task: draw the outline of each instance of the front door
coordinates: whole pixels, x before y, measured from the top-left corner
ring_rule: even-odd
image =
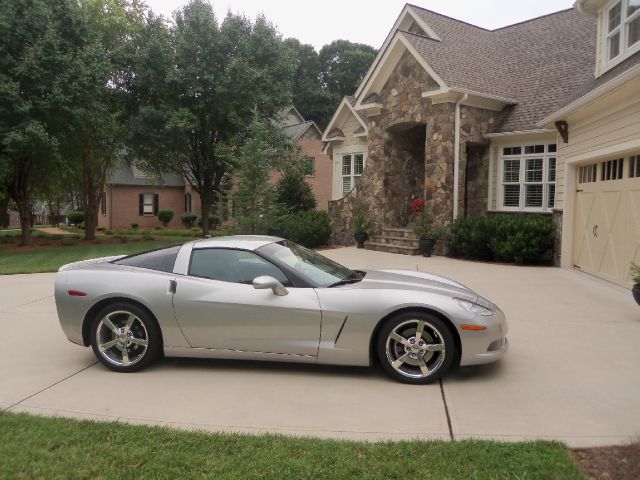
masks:
[[[175,316],[186,338],[193,347],[251,352],[317,356],[320,336],[321,314],[319,301],[313,288],[288,288],[289,294],[285,296],[277,296],[270,290],[257,290],[250,284],[256,276],[269,275],[278,279],[286,286],[289,282],[284,273],[271,263],[249,251],[214,248],[194,250],[189,275],[178,278],[173,301]]]

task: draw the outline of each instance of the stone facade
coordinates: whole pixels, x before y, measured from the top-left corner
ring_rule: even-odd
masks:
[[[432,104],[431,100],[422,96],[424,91],[437,90],[439,86],[409,52],[405,52],[375,100],[383,106],[380,115],[368,117],[367,160],[362,177],[353,191],[342,199],[330,202],[329,211],[333,223],[334,243],[352,244],[352,233],[349,227],[353,203],[357,197],[363,200],[374,223],[372,234],[377,235],[385,227],[405,227],[411,222],[410,204],[413,198],[424,198],[431,207],[437,222],[444,225],[451,221],[453,213],[453,194],[455,126],[455,105],[451,103]],[[486,194],[488,190],[488,149],[482,135],[488,132],[494,120],[492,111],[465,106],[461,108],[460,163],[460,215],[464,213],[465,201],[469,214],[477,215],[487,213]],[[468,184],[465,189],[466,176],[464,171],[468,171]],[[464,192],[471,192],[466,202]]]

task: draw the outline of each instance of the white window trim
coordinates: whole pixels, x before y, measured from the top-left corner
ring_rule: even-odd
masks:
[[[143,216],[154,216],[154,208],[155,198],[153,193],[143,193]],[[147,204],[147,197],[148,197],[152,198],[150,204]],[[150,206],[151,211],[147,213],[147,207]]]
[[[630,47],[627,46],[628,24],[640,16],[640,10],[636,11],[632,16],[627,17],[627,9],[629,0],[611,0],[602,10],[600,21],[600,29],[601,33],[599,41],[599,46],[601,62],[600,70],[598,76],[604,73],[622,62],[640,50],[640,41]],[[620,25],[611,32],[608,31],[608,19],[610,10],[619,2],[621,3],[621,20]],[[609,38],[617,32],[620,32],[619,54],[612,59],[609,59]]]
[[[558,152],[556,147],[556,152],[548,152],[549,145],[554,143],[545,142],[545,152],[534,154],[524,154],[526,145],[540,145],[544,142],[526,142],[528,143],[519,143],[500,145],[498,152],[498,174],[496,206],[496,211],[512,212],[535,213],[549,213],[553,211],[554,207],[548,207],[549,184],[557,185]],[[525,186],[528,184],[540,184],[540,182],[526,182],[526,160],[532,158],[543,158],[542,187],[543,185],[542,200],[542,207],[525,207]],[[504,160],[517,159],[520,161],[519,170],[519,183],[520,187],[519,198],[519,207],[512,207],[504,206]],[[553,182],[548,181],[549,169],[549,158],[556,158],[556,180]],[[504,148],[509,148],[512,147],[521,147],[521,155],[503,155]]]
[[[350,152],[340,153],[340,167],[339,172],[340,184],[340,188],[341,198],[345,197],[352,191],[355,186],[355,182],[357,178],[361,178],[362,174],[358,175],[353,174],[355,165],[354,158],[357,155],[362,155],[363,159],[363,173],[366,166],[366,152],[358,151]],[[343,160],[345,156],[350,156],[352,160],[351,167],[351,175],[343,175]],[[350,176],[351,186],[349,192],[344,193],[344,188],[343,179]]]

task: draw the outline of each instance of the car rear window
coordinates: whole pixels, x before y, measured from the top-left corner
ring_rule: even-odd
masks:
[[[130,266],[171,273],[173,270],[176,259],[181,246],[180,245],[167,248],[145,252],[120,259],[113,262],[115,264]]]

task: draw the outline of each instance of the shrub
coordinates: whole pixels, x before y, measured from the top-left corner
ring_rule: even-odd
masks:
[[[411,204],[412,213],[414,214],[412,229],[415,235],[420,239],[431,239],[437,241],[444,235],[444,228],[440,225],[435,224],[435,220],[430,209],[422,199],[414,199]]]
[[[631,274],[634,284],[640,284],[640,265],[633,263],[632,262],[631,267]]]
[[[114,234],[113,230],[110,230],[108,229],[104,231],[104,234],[107,235],[114,235]]]
[[[97,227],[96,230],[98,232],[103,232],[107,229],[104,227]]]
[[[215,230],[216,228],[220,223],[220,219],[217,215],[211,214],[210,213],[208,217],[209,219],[209,224],[210,230]],[[202,217],[198,217],[198,226],[202,228]]]
[[[138,230],[139,226],[139,224],[137,223],[133,223],[129,226],[134,230]]]
[[[67,217],[70,224],[76,226],[84,222],[85,216],[84,212],[82,211],[73,211],[68,213]]]
[[[352,216],[350,224],[353,234],[368,233],[371,227],[372,227],[372,223],[371,219],[365,210],[365,206],[362,199],[359,198],[355,200],[352,210]]]
[[[328,212],[312,210],[290,215],[288,215],[281,218],[275,232],[288,239],[309,248],[327,244],[331,234],[331,227]]]
[[[77,234],[74,234],[70,236],[70,238],[76,240],[80,240],[81,238],[81,236]]]
[[[61,241],[61,246],[66,247],[68,247],[76,245],[76,242],[69,240],[65,240]]]
[[[120,236],[122,237],[118,237],[120,242],[121,243],[123,244],[128,243],[129,239],[125,236]]]
[[[189,229],[193,227],[198,219],[198,215],[191,213],[186,213],[182,215],[181,220],[184,227]]]
[[[276,195],[275,201],[284,208],[287,213],[293,214],[304,211],[309,211],[315,209],[317,204],[312,188],[305,179],[302,173],[294,169],[291,169],[284,173],[276,185],[275,191]]]
[[[531,264],[550,263],[553,258],[553,252],[555,240],[555,228],[551,217],[536,215],[512,215],[507,214],[482,217],[458,219],[453,222],[451,228],[451,246],[453,255],[483,260],[494,260],[524,264]]]
[[[146,234],[141,237],[142,241],[154,241],[155,239],[156,238],[150,235]]]
[[[166,228],[173,218],[174,214],[175,213],[171,210],[166,209],[164,210],[160,210],[158,213],[158,218],[162,224],[163,224]]]

